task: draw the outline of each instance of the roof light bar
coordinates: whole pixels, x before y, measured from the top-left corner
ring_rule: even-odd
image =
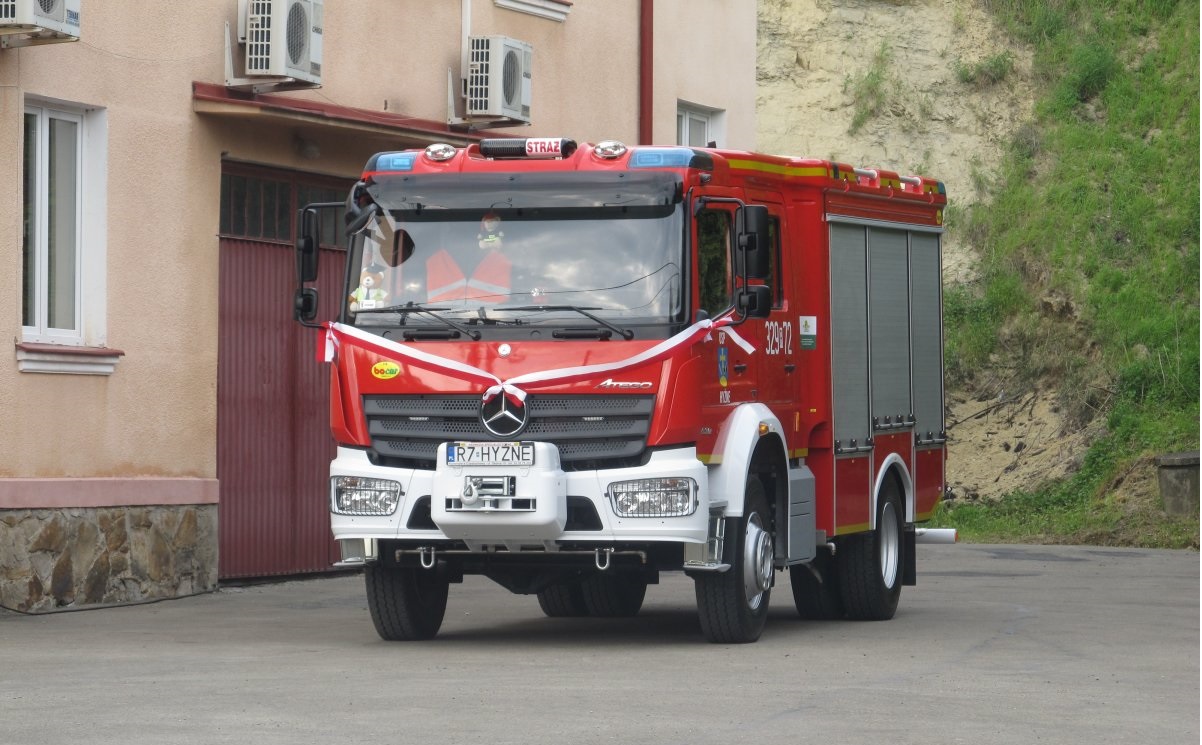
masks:
[[[482,155],[489,158],[567,158],[577,150],[577,143],[573,140],[565,138],[542,138],[506,139],[497,138],[493,139],[484,139],[479,142],[479,148]]]
[[[389,171],[412,171],[417,154],[410,152],[392,152],[390,153],[381,153],[375,159],[374,164],[369,164],[369,170],[382,172]]]
[[[688,147],[650,147],[637,149],[632,156],[629,165],[632,168],[679,167],[689,167],[697,165],[698,153]]]

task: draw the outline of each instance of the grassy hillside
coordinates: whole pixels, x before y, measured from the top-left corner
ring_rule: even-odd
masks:
[[[982,372],[1003,367],[1020,385],[1058,385],[1060,402],[1071,423],[1105,423],[1078,470],[1066,480],[1042,485],[990,505],[949,503],[939,520],[960,527],[970,539],[1076,541],[1137,545],[1198,546],[1198,519],[1168,518],[1155,502],[1154,455],[1199,448],[1199,0],[1047,0],[986,0],[990,10],[1013,37],[1033,47],[1041,94],[1034,122],[1020,131],[990,189],[991,198],[952,219],[982,256],[981,282],[946,291],[948,370],[955,383],[969,387]],[[1143,498],[1134,498],[1115,486],[1143,473]],[[1005,75],[1003,63],[979,74]],[[979,71],[964,70],[962,81]]]

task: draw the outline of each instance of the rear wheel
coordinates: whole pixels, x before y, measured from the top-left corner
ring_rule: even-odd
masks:
[[[870,533],[848,537],[841,542],[838,555],[840,563],[840,584],[848,618],[856,620],[888,620],[894,616],[901,593],[904,544],[902,534],[904,519],[899,492],[895,482],[891,478],[882,488],[877,507],[875,530]]]
[[[584,604],[590,615],[598,617],[631,617],[638,613],[644,601],[647,585],[646,579],[635,574],[606,571],[590,575],[580,586],[582,592]]]
[[[545,615],[549,617],[580,617],[589,615],[589,610],[585,602],[580,582],[550,585],[537,593],[539,604]]]
[[[774,572],[774,547],[772,529],[772,517],[762,483],[756,475],[749,475],[746,486],[744,516],[730,520],[723,560],[731,566],[727,571],[700,573],[695,576],[695,590],[702,630],[708,640],[717,643],[744,643],[757,641],[765,625]]]
[[[842,618],[845,612],[838,582],[837,565],[833,557],[823,552],[809,564],[792,566],[789,571],[791,588],[796,608],[801,618],[809,620],[830,620]]]
[[[385,567],[370,564],[364,569],[369,610],[374,625],[380,637],[390,641],[423,640],[433,638],[438,632],[444,617],[448,597],[449,581],[435,570],[401,567]]]

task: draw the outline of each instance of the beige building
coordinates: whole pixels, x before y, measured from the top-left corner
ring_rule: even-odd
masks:
[[[464,145],[486,134],[699,144],[755,148],[755,3],[705,0],[254,0],[156,4],[119,0],[16,0],[16,16],[0,17],[0,174],[0,270],[0,322],[13,346],[0,371],[0,606],[25,611],[172,596],[213,589],[219,577],[307,570],[284,563],[256,571],[255,558],[224,555],[268,550],[275,514],[267,509],[239,508],[234,543],[233,476],[258,469],[244,434],[221,430],[222,405],[237,413],[274,394],[304,410],[288,390],[270,392],[278,376],[269,359],[219,382],[226,344],[270,345],[273,332],[242,309],[258,296],[290,324],[292,266],[256,285],[227,262],[226,252],[248,244],[286,258],[297,204],[311,198],[341,199],[371,153],[443,142]],[[322,410],[299,425],[326,433]],[[464,59],[470,55],[495,67],[491,76]],[[463,97],[465,69],[474,71],[470,99]]]

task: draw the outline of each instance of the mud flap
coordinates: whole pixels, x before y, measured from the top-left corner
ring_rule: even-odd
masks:
[[[907,524],[903,532],[903,565],[902,582],[903,586],[916,586],[916,529],[914,524]]]

